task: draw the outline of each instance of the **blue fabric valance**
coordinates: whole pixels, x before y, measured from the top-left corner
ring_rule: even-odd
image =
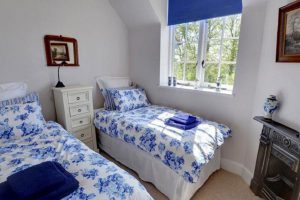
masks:
[[[172,25],[191,22],[201,20],[229,15],[237,14],[242,12],[242,0],[169,0],[168,21],[168,25]]]

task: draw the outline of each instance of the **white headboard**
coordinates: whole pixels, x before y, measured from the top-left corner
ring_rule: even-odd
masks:
[[[130,77],[114,77],[104,76],[106,77],[101,76],[96,78],[97,83],[100,89],[110,88],[127,87],[132,85],[132,83],[129,78]]]

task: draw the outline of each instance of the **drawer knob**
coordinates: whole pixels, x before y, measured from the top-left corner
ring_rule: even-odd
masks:
[[[84,121],[79,121],[80,124],[84,123],[82,122]]]
[[[78,112],[81,112],[83,110],[79,109],[78,108]]]
[[[284,139],[283,142],[285,146],[289,147],[291,145],[291,141],[288,139]]]
[[[81,134],[81,137],[84,137],[84,134]]]
[[[80,97],[75,98],[79,101],[80,99]]]

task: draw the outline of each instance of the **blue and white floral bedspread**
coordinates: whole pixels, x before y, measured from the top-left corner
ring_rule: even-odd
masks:
[[[86,146],[67,132],[59,125],[53,122],[48,122],[43,129],[35,134],[28,135],[16,140],[0,140],[0,182],[6,181],[7,177],[14,173],[45,161],[56,161],[62,164],[66,170],[73,174],[80,184],[79,189],[63,199],[68,200],[112,199],[134,199],[138,200],[143,199],[152,199],[143,186],[133,177],[108,160],[91,150]]]
[[[148,152],[156,158],[161,160],[164,164],[168,166],[181,176],[187,181],[192,183],[197,182],[201,170],[214,156],[214,152],[224,143],[224,139],[231,136],[231,131],[227,126],[213,122],[204,119],[198,118],[201,122],[199,126],[193,129],[186,131],[165,125],[163,121],[181,111],[165,107],[155,106],[150,106],[124,112],[100,110],[96,112],[95,117],[94,124],[101,132],[122,140],[135,146],[142,150]]]

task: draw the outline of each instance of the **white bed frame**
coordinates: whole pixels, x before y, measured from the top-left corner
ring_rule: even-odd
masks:
[[[97,143],[99,147],[115,159],[136,172],[142,180],[153,183],[156,187],[159,190],[171,200],[189,200],[199,188],[204,184],[211,174],[220,169],[220,160],[221,154],[219,148],[215,153],[214,158],[202,169],[197,183],[190,183],[184,180],[182,176],[179,175],[159,160],[153,157],[152,155],[118,139],[113,138],[101,132],[97,128]],[[103,89],[107,88],[124,87],[129,87],[132,83],[128,77],[98,77],[97,80],[98,86]]]

